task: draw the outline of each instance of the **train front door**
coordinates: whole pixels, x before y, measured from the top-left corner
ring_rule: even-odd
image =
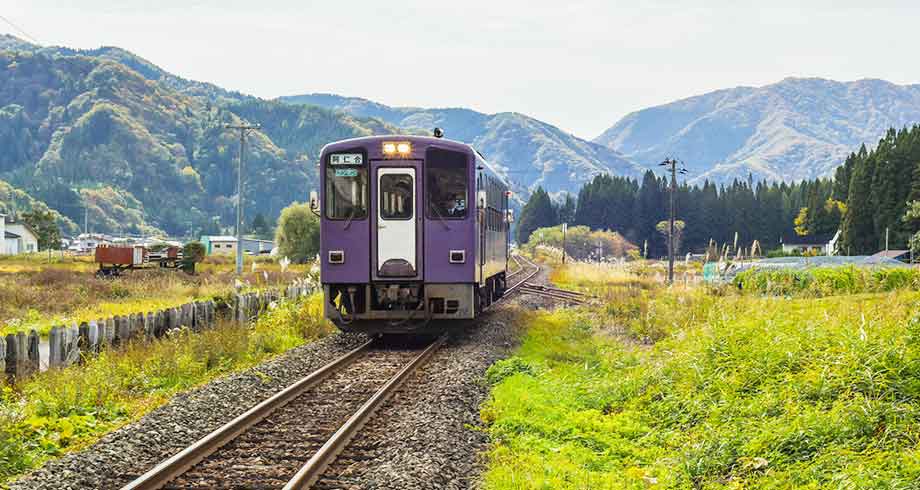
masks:
[[[376,275],[381,278],[414,278],[420,275],[418,255],[419,214],[418,207],[419,196],[416,167],[377,167],[375,174],[377,193],[376,202]]]

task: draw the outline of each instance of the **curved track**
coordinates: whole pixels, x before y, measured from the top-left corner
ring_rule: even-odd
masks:
[[[192,488],[225,489],[282,488],[289,490],[309,488],[361,427],[412,372],[428,359],[447,339],[442,337],[427,345],[421,352],[413,345],[381,345],[378,340],[370,341],[271,397],[189,447],[160,464],[126,486],[121,490],[184,489]]]
[[[427,360],[447,339],[442,336],[421,350],[411,345],[383,345],[380,339],[371,340],[255,406],[243,414],[157,466],[127,485],[121,490],[137,490],[206,488],[215,490],[260,489],[279,489],[290,490],[310,488],[374,413],[400,386],[410,374]],[[516,254],[513,258],[520,268],[506,278],[516,282],[505,290],[504,298],[515,291],[575,303],[583,302],[584,297],[578,293],[527,283],[541,271],[540,265]]]

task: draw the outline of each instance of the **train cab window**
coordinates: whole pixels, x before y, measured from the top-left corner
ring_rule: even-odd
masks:
[[[465,219],[468,215],[468,190],[469,186],[468,163],[468,156],[460,152],[431,148],[426,153],[425,170],[427,177],[427,200],[428,218],[433,219]]]
[[[379,198],[380,196],[380,214],[381,218],[389,220],[407,220],[413,218],[413,179],[411,175],[405,174],[385,174],[380,177]]]
[[[362,219],[367,217],[367,195],[368,191],[366,167],[358,166],[329,165],[326,169],[326,187],[325,192],[326,206],[326,218],[331,219]]]

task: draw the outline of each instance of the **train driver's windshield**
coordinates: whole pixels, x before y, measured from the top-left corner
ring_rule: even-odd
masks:
[[[326,209],[326,218],[331,219],[364,219],[367,215],[367,169],[363,166],[353,166],[331,165],[326,167],[326,187],[325,191]]]
[[[429,218],[438,219],[463,219],[467,217],[468,182],[467,155],[459,152],[436,149],[430,149],[426,155],[426,162],[428,201],[428,212]]]

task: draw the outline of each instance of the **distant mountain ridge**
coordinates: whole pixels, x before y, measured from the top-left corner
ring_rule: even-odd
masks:
[[[393,132],[397,129],[376,119],[364,119],[314,106],[296,106],[232,94],[212,85],[184,80],[168,73],[123,50],[112,48],[75,52],[66,48],[44,48],[0,35],[0,153],[0,180],[8,182],[17,201],[0,205],[21,212],[45,205],[58,211],[72,222],[83,222],[84,210],[88,211],[91,230],[118,233],[214,233],[234,223],[238,138],[223,126],[244,121],[262,124],[262,130],[252,134],[247,148],[245,214],[247,224],[259,213],[274,217],[292,201],[304,201],[317,182],[316,157],[326,142],[353,137]],[[34,199],[24,199],[21,190]]]
[[[891,126],[897,128],[920,123],[920,85],[900,85],[873,79],[844,82],[815,78],[789,78],[763,87],[740,87],[716,91],[631,113],[593,140],[649,167],[669,156],[681,158],[692,172],[692,179],[698,181],[705,179],[722,182],[751,175],[756,179],[791,181],[832,175],[833,170],[864,143],[872,148]]]
[[[645,169],[605,146],[581,139],[552,125],[518,113],[486,114],[463,108],[392,107],[365,99],[328,94],[307,94],[278,98],[285,103],[315,105],[366,118],[376,118],[412,133],[429,134],[435,126],[444,129],[446,137],[468,143],[477,148],[491,163],[495,164],[516,189],[526,197],[539,186],[553,193],[565,192],[576,193],[583,184],[602,172],[639,178]]]

